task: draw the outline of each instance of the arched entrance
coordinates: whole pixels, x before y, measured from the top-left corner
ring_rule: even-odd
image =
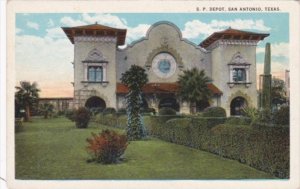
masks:
[[[86,101],[85,106],[86,108],[91,109],[95,109],[102,110],[106,108],[106,104],[104,100],[101,98],[96,96],[92,96],[94,97],[91,97]]]
[[[166,98],[162,99],[159,103],[159,109],[163,108],[164,107],[172,108],[173,109],[177,111],[178,113],[179,109],[179,104],[175,98],[169,97],[171,98]]]
[[[247,100],[246,102],[245,98],[239,96],[239,97],[234,98],[231,102],[230,107],[230,114],[233,115],[241,115],[243,110],[243,108],[247,107]]]

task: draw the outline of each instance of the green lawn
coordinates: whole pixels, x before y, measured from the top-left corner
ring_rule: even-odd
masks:
[[[274,178],[270,175],[235,161],[222,158],[213,154],[179,145],[174,144],[151,138],[145,141],[131,142],[128,147],[125,154],[125,161],[119,164],[107,165],[86,162],[89,156],[85,150],[86,143],[85,139],[90,136],[90,132],[98,132],[102,129],[107,127],[101,126],[91,123],[88,129],[76,129],[73,123],[64,118],[56,118],[52,119],[34,119],[33,122],[24,124],[23,131],[16,133],[16,178],[19,179],[242,179],[255,178],[259,179],[268,178]],[[119,129],[118,132],[125,132]]]

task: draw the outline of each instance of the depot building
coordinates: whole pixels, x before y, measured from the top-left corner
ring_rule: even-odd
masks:
[[[177,26],[170,22],[162,21],[152,25],[147,32],[146,36],[130,44],[125,48],[118,48],[125,44],[126,34],[126,29],[119,29],[97,24],[74,27],[64,27],[62,28],[66,35],[74,46],[74,98],[73,103],[75,107],[85,106],[89,108],[101,108],[112,107],[118,110],[125,107],[125,96],[128,92],[128,88],[120,81],[121,75],[133,65],[138,65],[144,68],[148,74],[149,82],[143,88],[143,107],[153,108],[157,111],[163,107],[170,107],[181,113],[190,113],[190,106],[189,102],[181,101],[176,94],[179,88],[177,83],[178,77],[184,70],[196,67],[200,70],[205,70],[206,75],[212,79],[212,82],[207,85],[213,94],[212,98],[207,101],[197,103],[197,110],[200,111],[209,106],[216,106],[223,107],[226,111],[227,115],[239,115],[242,108],[246,106],[257,107],[256,68],[256,47],[259,42],[270,34],[266,34],[243,31],[230,28],[223,31],[213,33],[208,37],[197,45],[183,38],[180,30]]]

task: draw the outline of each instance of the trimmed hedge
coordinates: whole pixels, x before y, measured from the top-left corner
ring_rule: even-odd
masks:
[[[261,127],[239,126],[235,126],[223,124],[215,127],[211,130],[212,136],[210,143],[209,151],[217,154],[224,157],[234,159],[251,166],[257,169],[270,173],[275,176],[281,178],[289,178],[289,127]]]
[[[224,123],[226,118],[186,118],[178,116],[151,116],[149,121],[150,133],[155,136],[164,140],[178,144],[181,144],[193,147],[197,147],[197,148],[201,146],[204,141],[205,144],[206,139],[207,131],[212,127],[219,124]]]
[[[161,108],[159,111],[159,115],[176,115],[176,110],[172,109],[173,108],[163,107],[165,108]]]
[[[269,127],[263,126],[257,127],[253,127],[245,125],[238,125],[224,124],[227,118],[179,118],[167,119],[167,117],[157,116],[150,116],[147,121],[150,128],[151,134],[163,140],[203,150],[217,154],[223,157],[234,159],[260,170],[267,172],[279,178],[289,178],[289,127]]]
[[[281,107],[276,113],[275,111],[274,118],[274,122],[277,124],[285,125],[289,125],[290,121],[290,112],[289,108],[290,110],[289,106],[285,106]]]
[[[224,108],[220,107],[209,107],[203,110],[205,111],[202,113],[203,118],[204,117],[226,117],[226,112]]]
[[[222,157],[234,159],[260,170],[267,172],[279,178],[289,178],[289,127],[285,126],[273,125],[272,126],[259,124],[260,125],[251,126],[244,124],[249,122],[248,118],[242,117],[232,117],[228,118],[222,117],[186,117],[178,115],[167,115],[165,116],[143,116],[143,122],[148,133],[163,140],[203,150],[220,155]],[[97,122],[106,125],[126,129],[127,125],[127,116],[107,115],[97,116]]]
[[[240,116],[238,117],[234,116],[230,116],[232,117],[228,117],[225,123],[227,124],[240,125],[250,125],[251,121],[252,120],[248,117]]]

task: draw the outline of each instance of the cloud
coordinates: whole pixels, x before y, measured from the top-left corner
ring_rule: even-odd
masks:
[[[98,24],[107,25],[111,27],[116,27],[122,29],[126,29],[127,27],[126,22],[122,19],[117,16],[116,16],[109,14],[102,14],[104,13],[92,15],[85,13],[83,14],[82,15],[83,21],[87,22],[88,23],[93,24],[97,22]]]
[[[287,57],[288,59],[289,55],[289,43],[285,43],[284,42],[280,43],[275,43],[271,44],[271,56],[274,57]],[[265,51],[265,47],[258,47],[256,52],[258,53],[256,54],[263,53],[264,55]]]
[[[142,37],[146,35],[147,30],[151,27],[147,24],[140,24],[134,27],[129,27],[126,20],[117,16],[115,16],[111,14],[95,14],[91,15],[91,14],[84,13],[81,20],[77,20],[70,17],[64,17],[59,21],[63,24],[67,26],[78,26],[90,24],[95,24],[96,22],[99,24],[117,28],[122,29],[127,29],[127,32],[126,43],[130,43],[133,41],[137,40]]]
[[[270,31],[271,29],[271,28],[264,25],[264,21],[262,20],[250,20],[234,19],[236,20],[226,21],[212,20],[210,24],[212,28],[226,28],[231,27],[235,29],[244,29],[251,30],[266,31]]]
[[[37,30],[39,30],[39,24],[36,24],[38,23],[28,21],[27,24],[26,22],[27,27]]]
[[[74,20],[73,18],[69,17],[65,17],[61,18],[60,22],[64,25],[70,27],[77,26],[86,25],[87,23],[80,20]]]
[[[46,29],[46,33],[47,33],[45,37],[52,38],[50,39],[62,38],[66,38],[66,36],[62,29],[59,27],[54,28]]]
[[[144,24],[139,24],[138,26],[134,27],[128,27],[127,31],[127,35],[128,41],[132,42],[133,41],[138,39],[146,35],[146,34],[148,30],[151,26],[152,25]]]
[[[213,20],[209,23],[202,22],[199,20],[195,20],[189,21],[185,23],[185,26],[182,32],[184,38],[191,39],[201,37],[205,38],[206,37],[214,32],[226,29],[226,28],[231,27],[235,29],[246,30],[255,30],[262,31],[266,32],[271,30],[271,28],[266,26],[265,25],[263,20],[249,20],[251,19],[246,20],[238,19],[234,19],[236,20],[223,21],[217,20]]]
[[[49,19],[47,25],[49,27],[53,27],[55,25],[53,20],[51,19]]]
[[[188,39],[200,37],[198,36],[202,35],[207,36],[215,31],[220,30],[215,28],[214,28],[209,25],[209,24],[201,22],[202,21],[196,20],[192,20],[194,21],[189,21],[186,23],[184,28],[182,32],[183,37]]]
[[[56,95],[61,95],[72,96],[73,86],[69,83],[73,81],[73,69],[70,63],[73,59],[73,47],[69,40],[65,38],[54,39],[48,36],[44,37],[33,36],[29,35],[23,35],[21,36],[16,36],[16,78],[17,82],[24,80],[31,81],[31,82],[36,81],[41,89],[41,96],[54,97],[56,93]],[[65,94],[60,94],[62,90]],[[51,94],[48,92],[52,90]]]

